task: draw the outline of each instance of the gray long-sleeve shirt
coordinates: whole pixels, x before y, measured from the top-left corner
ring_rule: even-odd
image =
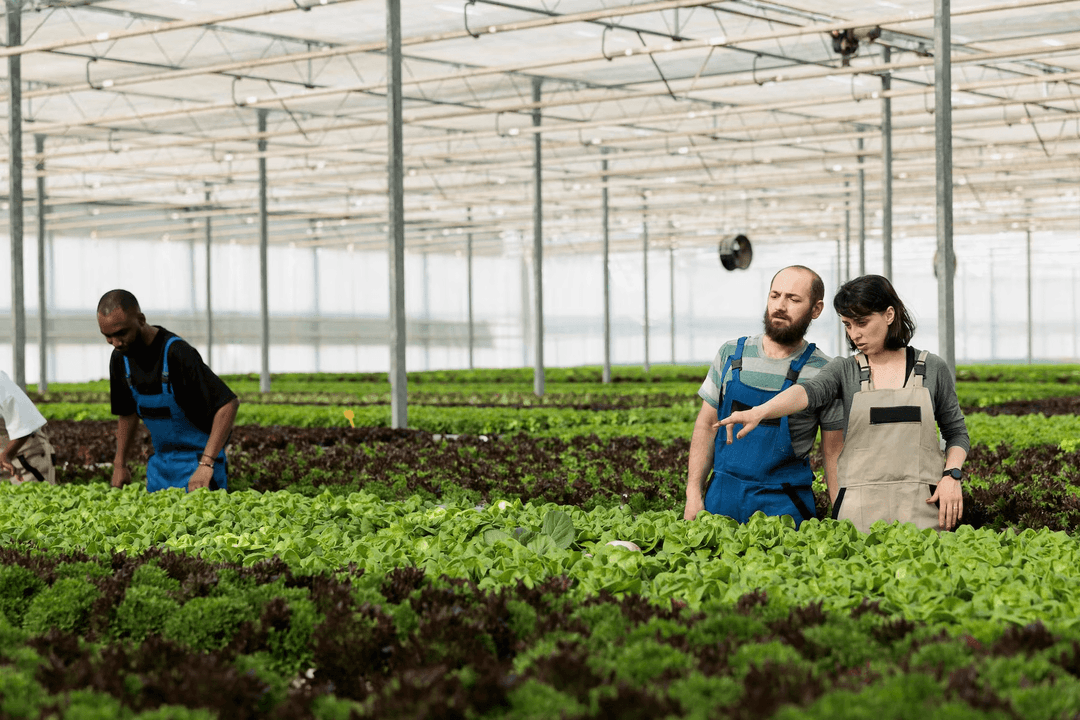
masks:
[[[960,447],[970,453],[970,441],[965,422],[957,397],[952,373],[943,359],[931,352],[927,357],[924,384],[929,390],[937,424],[947,447]],[[852,398],[861,388],[859,364],[854,357],[835,357],[811,379],[799,385],[806,390],[809,403],[808,409],[819,408],[838,398],[842,400],[844,411],[844,432],[846,436],[850,420]],[[920,350],[908,347],[908,375]]]

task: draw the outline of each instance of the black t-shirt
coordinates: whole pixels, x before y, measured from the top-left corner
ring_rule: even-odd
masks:
[[[169,369],[171,386],[177,402],[187,418],[198,429],[209,434],[212,428],[215,413],[237,396],[203,361],[198,351],[180,338],[169,348]],[[158,331],[150,345],[139,349],[132,348],[128,354],[133,383],[140,394],[153,395],[162,393],[163,351],[165,344],[175,334],[156,325]],[[110,389],[112,414],[120,416],[136,414],[136,404],[125,378],[124,356],[114,349],[110,361]]]

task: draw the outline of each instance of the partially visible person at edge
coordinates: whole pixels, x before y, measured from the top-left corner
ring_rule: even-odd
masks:
[[[864,533],[876,520],[910,522],[920,528],[953,529],[963,516],[961,469],[971,445],[957,397],[952,371],[941,357],[909,346],[916,326],[891,283],[880,275],[865,275],[842,285],[832,302],[842,321],[855,356],[834,359],[811,381],[785,391],[764,404],[735,413],[716,424],[726,427],[727,442],[732,442],[735,425],[743,425],[734,436],[736,443],[761,431],[759,424],[810,408],[825,406],[840,398],[844,406],[845,438],[838,465],[839,489],[831,492],[834,519],[849,519]],[[947,444],[943,459],[937,429]]]
[[[55,485],[55,453],[44,428],[46,420],[23,390],[4,372],[0,371],[0,469],[13,485],[29,481],[40,481]]]
[[[162,327],[148,325],[135,296],[128,291],[119,289],[106,292],[98,303],[97,316],[100,331],[114,348],[110,362],[110,388],[112,412],[119,417],[112,484],[116,488],[131,481],[127,456],[141,417],[150,433],[155,453],[147,463],[147,491],[152,492],[168,488],[185,488],[190,491],[202,488],[225,489],[227,485],[227,465],[224,447],[231,432],[239,403],[236,395],[202,360],[198,352],[182,339]]]
[[[730,445],[717,436],[715,421],[738,410],[760,405],[796,382],[802,384],[815,376],[830,359],[804,339],[807,329],[823,310],[824,285],[818,273],[801,265],[781,269],[772,279],[764,317],[764,333],[722,345],[698,393],[703,401],[691,438],[684,518],[693,521],[702,509],[746,522],[757,510],[769,515],[791,515],[797,526],[814,516],[813,475],[808,459],[820,426],[827,486],[836,487],[836,462],[842,448],[843,417],[840,403],[824,403],[820,410],[797,413],[765,427],[760,433]],[[711,469],[712,481],[702,493]]]

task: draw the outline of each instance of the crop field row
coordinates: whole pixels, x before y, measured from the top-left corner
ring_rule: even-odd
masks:
[[[286,491],[312,496],[325,492],[345,494],[362,490],[386,500],[403,500],[413,496],[438,502],[481,503],[504,499],[554,503],[582,508],[628,506],[632,511],[663,510],[682,512],[689,441],[685,437],[663,442],[649,437],[621,436],[604,441],[596,436],[534,437],[527,434],[482,438],[477,436],[439,437],[422,431],[375,428],[291,428],[248,426],[235,429],[229,453],[231,490]],[[1053,444],[975,446],[966,465],[969,475],[965,485],[965,522],[976,527],[1068,530],[1080,524],[1080,507],[1074,498],[1080,486],[1080,450],[1061,450],[1070,443],[1068,438],[1052,434]],[[115,422],[53,421],[50,426],[58,450],[59,482],[72,484],[107,483],[111,477]],[[827,517],[830,510],[820,471],[820,456],[815,453],[810,458],[819,478],[815,494],[818,517]],[[145,429],[136,436],[134,460],[144,464],[152,448]],[[1029,427],[1025,418],[1001,418],[994,421],[1014,424],[1013,438]],[[134,470],[140,483],[144,472],[140,463]]]
[[[187,719],[281,717],[336,718],[497,717],[543,720],[558,717],[817,718],[934,717],[1050,719],[1069,716],[1080,707],[1080,634],[1074,626],[1052,630],[1042,624],[945,632],[935,625],[888,615],[873,601],[842,610],[827,610],[819,603],[789,606],[758,590],[729,603],[710,600],[695,610],[678,601],[654,603],[601,591],[581,602],[565,577],[482,589],[471,581],[431,577],[421,569],[400,566],[380,575],[355,568],[336,574],[302,574],[278,559],[247,565],[211,562],[160,549],[95,557],[79,554],[0,546],[0,711],[7,717],[39,717],[53,710],[66,718]]]
[[[390,430],[386,375],[276,376],[272,395],[260,396],[256,376],[227,378],[244,400],[230,447],[230,493],[181,493],[108,488],[115,442],[105,382],[56,387],[39,400],[58,450],[59,486],[0,486],[0,718],[403,718],[407,717],[534,718],[1072,718],[1080,712],[1080,426],[1080,367],[961,367],[958,388],[974,446],[965,468],[965,525],[947,534],[882,523],[865,536],[846,523],[755,517],[746,526],[706,514],[691,524],[681,520],[690,427],[701,403],[695,395],[705,367],[616,368],[614,384],[599,384],[599,367],[552,370],[546,399],[532,398],[530,369],[410,374],[410,430]],[[136,439],[136,479],[151,447],[144,430]],[[818,518],[829,510],[814,452]]]
[[[688,525],[667,513],[631,513],[625,509],[581,510],[503,502],[477,509],[412,501],[387,503],[368,495],[303,497],[295,494],[143,492],[136,488],[22,486],[0,489],[0,658],[0,708],[12,717],[36,717],[45,707],[95,705],[131,715],[152,705],[206,708],[222,717],[260,717],[288,707],[293,717],[413,717],[436,708],[455,708],[460,716],[569,717],[870,717],[849,707],[856,695],[878,709],[902,701],[920,712],[962,717],[1065,718],[1080,710],[1080,541],[1062,532],[1005,534],[969,529],[943,534],[884,524],[864,536],[846,524],[810,521],[796,532],[789,519],[756,517],[744,526],[715,516]],[[634,540],[640,553],[606,544],[615,539]],[[214,670],[185,678],[170,667]]]

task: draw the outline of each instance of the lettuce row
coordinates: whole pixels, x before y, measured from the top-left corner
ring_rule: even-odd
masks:
[[[634,516],[625,508],[560,508],[572,521],[575,537],[567,549],[543,545],[541,551],[488,530],[543,532],[544,517],[558,506],[501,501],[486,507],[438,506],[416,499],[391,504],[364,493],[310,498],[295,494],[222,493],[167,491],[149,495],[135,486],[119,491],[99,486],[43,486],[0,487],[0,542],[32,541],[55,549],[81,549],[92,554],[165,548],[220,561],[249,565],[278,556],[298,571],[320,571],[351,565],[381,575],[396,567],[416,566],[430,575],[468,579],[484,589],[524,582],[528,586],[562,575],[570,579],[575,593],[585,596],[603,592],[640,594],[656,600],[680,599],[697,608],[710,599],[732,602],[757,589],[792,605],[824,599],[826,610],[847,610],[867,600],[880,602],[884,611],[911,619],[974,628],[986,623],[1023,625],[1039,619],[1056,629],[1080,624],[1080,540],[1060,532],[1026,530],[1018,534],[965,527],[954,533],[921,532],[909,525],[878,525],[866,536],[847,523],[810,520],[797,532],[789,518],[754,517],[747,525],[710,515],[688,524],[675,512],[645,512]],[[612,540],[630,540],[642,548],[640,554],[605,545]]]

